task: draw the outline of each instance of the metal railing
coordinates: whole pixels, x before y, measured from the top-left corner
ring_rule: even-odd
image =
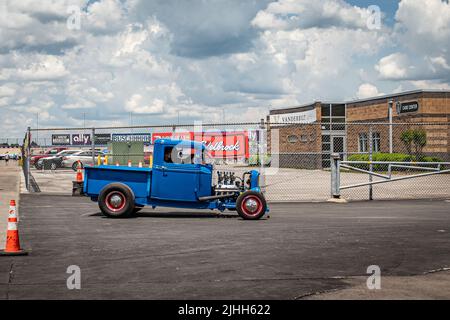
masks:
[[[374,185],[428,176],[439,174],[450,173],[450,169],[441,169],[445,166],[450,166],[450,162],[402,162],[370,161],[342,161],[339,154],[332,154],[331,179],[331,194],[332,198],[341,198],[341,190],[369,186],[369,200],[373,200],[373,191],[371,187]],[[342,168],[362,173],[365,173],[369,175],[369,181],[367,182],[357,183],[345,185],[341,185],[340,174]],[[432,171],[430,172],[409,174],[401,177],[393,177],[392,173],[394,168],[398,168],[417,171]],[[373,171],[373,166],[375,165],[387,166],[387,174],[381,174]],[[368,170],[356,167],[355,165],[368,165],[370,169]],[[383,179],[383,180],[374,181],[370,178],[377,177]]]

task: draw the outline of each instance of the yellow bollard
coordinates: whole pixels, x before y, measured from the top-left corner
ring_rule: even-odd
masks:
[[[108,165],[109,161],[108,160],[108,155],[105,155],[104,160],[104,165]]]
[[[152,168],[153,158],[152,154],[151,156],[150,154],[149,161],[149,168]]]
[[[97,160],[97,165],[100,166],[101,164],[101,157],[102,156],[98,155]]]

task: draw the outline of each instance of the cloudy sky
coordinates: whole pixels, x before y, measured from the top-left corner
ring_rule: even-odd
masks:
[[[35,127],[38,113],[40,127],[71,126],[93,125],[99,126],[129,124],[164,124],[202,120],[206,122],[232,121],[257,121],[271,108],[287,107],[318,100],[345,100],[420,88],[427,89],[450,89],[450,3],[446,0],[313,0],[174,0],[100,0],[49,0],[43,1],[21,0],[0,0],[0,138],[22,137],[26,126]],[[373,5],[379,6],[381,18],[378,25],[377,12]]]

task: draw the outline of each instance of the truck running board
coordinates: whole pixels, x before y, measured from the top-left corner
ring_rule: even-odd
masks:
[[[201,201],[206,201],[218,199],[233,197],[236,194],[234,193],[227,193],[229,194],[217,195],[211,196],[199,197],[198,200]]]

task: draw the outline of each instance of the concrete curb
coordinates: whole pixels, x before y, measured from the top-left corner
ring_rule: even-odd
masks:
[[[334,203],[348,203],[348,201],[346,199],[342,198],[331,198],[329,199],[325,202]]]

